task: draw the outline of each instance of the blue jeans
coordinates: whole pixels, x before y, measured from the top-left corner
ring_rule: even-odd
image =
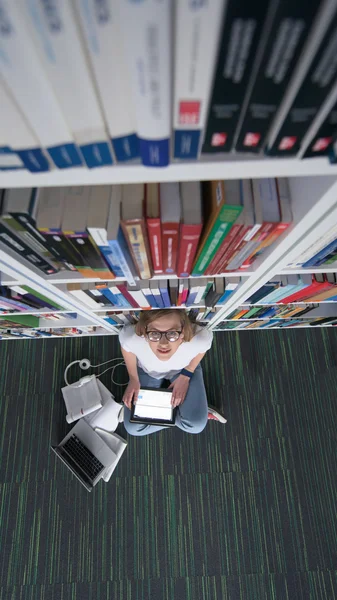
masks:
[[[201,365],[199,364],[194,373],[190,381],[188,390],[184,402],[178,407],[175,424],[177,427],[186,432],[194,434],[200,433],[206,426],[208,417],[208,406]],[[124,425],[128,433],[135,436],[143,436],[168,428],[164,426],[148,425],[134,423],[130,423],[130,419],[131,411],[124,405]],[[149,387],[160,388],[164,379],[155,379],[146,374],[142,369],[138,368],[138,373],[141,387]],[[179,374],[171,378],[173,382]]]

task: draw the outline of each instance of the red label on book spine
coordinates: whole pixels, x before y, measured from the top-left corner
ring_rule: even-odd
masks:
[[[202,228],[202,224],[196,225],[181,224],[180,229],[180,236],[179,255],[177,269],[177,273],[178,277],[186,277],[190,275],[192,268],[199,241]]]
[[[163,265],[163,269],[164,273],[170,274],[174,274],[176,272],[176,268],[178,249],[179,227],[179,223],[174,222],[172,223],[162,223],[162,243]]]
[[[151,252],[154,273],[158,274],[163,272],[162,244],[161,237],[161,222],[159,218],[147,218],[146,221],[147,225],[148,235]]]

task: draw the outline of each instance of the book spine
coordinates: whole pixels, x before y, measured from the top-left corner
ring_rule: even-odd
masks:
[[[293,71],[297,63],[318,8],[318,3],[309,3],[305,0],[300,0],[296,2],[280,2],[274,14],[271,26],[269,30],[259,66],[250,95],[249,101],[236,143],[236,151],[241,152],[253,151],[258,153],[262,148],[272,120],[281,101]]]
[[[17,153],[7,145],[4,145],[4,138],[2,133],[0,144],[0,171],[4,171],[21,170],[25,168],[24,164]],[[0,128],[1,126],[1,117],[0,119]]]
[[[189,225],[181,224],[180,229],[180,238],[177,269],[177,277],[188,277],[191,272],[199,241],[202,229],[202,225]]]
[[[203,153],[227,152],[231,150],[236,129],[245,95],[248,79],[251,72],[258,42],[269,2],[264,0],[255,3],[246,1],[228,0],[224,23],[221,35],[221,42],[217,61],[214,85],[212,91],[204,144],[203,145]]]
[[[40,256],[18,237],[12,233],[12,231],[6,227],[3,223],[0,223],[0,240],[7,246],[8,246],[21,256],[22,256],[32,264],[38,268],[41,272],[48,275],[53,274],[57,272],[52,265],[51,265]]]
[[[189,291],[188,296],[185,303],[186,303],[186,306],[189,307],[193,305],[195,300],[198,293],[198,289],[195,288],[191,288]]]
[[[133,297],[128,291],[125,285],[118,284],[117,287],[123,295],[125,298],[133,308],[140,308],[140,307]]]
[[[216,0],[210,3],[204,2],[197,3],[181,2],[176,2],[175,19],[175,54],[174,77],[174,147],[173,151],[175,159],[197,159],[200,151],[201,134],[205,126],[207,109],[212,81],[214,65],[215,63],[223,12],[223,1]]]
[[[217,266],[217,270],[216,274],[220,274],[224,272],[228,265],[251,238],[254,234],[255,226],[249,225],[247,226],[243,226],[237,238],[228,248],[222,258],[221,262]]]
[[[122,221],[121,224],[135,264],[141,279],[150,279],[152,275],[150,263],[146,245],[146,240],[141,222],[136,222]]]
[[[91,250],[90,243],[88,239],[88,234],[81,232],[67,231],[63,231],[65,236],[74,248],[78,256],[78,261],[75,265],[77,270],[85,277],[95,277],[95,273],[89,264],[89,257]]]
[[[21,112],[38,139],[40,145],[46,149],[57,167],[62,168],[82,165],[82,160],[53,90],[42,66],[28,27],[26,16],[15,3],[1,2],[2,19],[7,25],[0,30],[0,44],[2,59],[1,75]],[[21,149],[29,154],[28,158],[37,171],[48,169],[40,149],[34,146]],[[27,94],[26,90],[34,90],[34,93]],[[24,162],[24,153],[19,154]],[[21,52],[24,46],[25,51]]]
[[[153,290],[152,291],[152,292],[155,298],[157,304],[159,308],[164,308],[164,303],[160,292],[158,289],[158,293]]]
[[[171,303],[167,285],[167,283],[164,285],[162,287],[160,283],[160,291],[162,299],[164,306],[164,308],[169,308],[171,307]]]
[[[62,262],[64,257],[62,255],[58,250],[57,245],[52,243],[52,239],[47,237],[43,236],[36,227],[34,219],[29,215],[25,213],[11,213],[11,216],[19,223],[41,244],[45,246],[46,250],[54,260],[60,261]]]
[[[159,218],[146,218],[148,236],[151,253],[152,258],[153,270],[155,274],[159,274],[163,273],[162,243],[161,238],[161,222]]]
[[[27,20],[32,38],[34,42],[41,62],[45,68],[49,80],[54,89],[63,114],[74,138],[79,147],[88,168],[112,165],[112,158],[104,123],[96,93],[91,78],[74,13],[73,8],[70,2],[62,2],[54,3],[52,13],[47,3],[36,0],[23,4],[23,15]]]
[[[242,225],[234,223],[230,230],[228,234],[223,241],[218,251],[214,257],[205,271],[205,275],[215,275],[218,271],[218,267],[222,262],[226,254],[230,247],[238,237],[240,232],[242,229]]]
[[[162,241],[163,263],[163,269],[164,273],[170,274],[174,274],[176,271],[176,267],[178,251],[179,227],[179,223],[162,223]]]
[[[169,162],[169,142],[171,131],[171,16],[172,0],[163,0],[159,3],[155,0],[148,0],[141,2],[122,2],[120,6],[126,51],[129,61],[134,100],[136,108],[137,132],[139,137],[140,153],[144,165],[156,167],[168,166]]]
[[[232,225],[242,211],[242,207],[236,206],[224,205],[221,209],[216,221],[197,261],[193,268],[192,275],[202,275],[218,250],[223,240],[228,233]]]
[[[320,156],[327,156],[336,134],[337,126],[337,102],[336,102],[308,144],[302,158],[310,158]]]
[[[307,261],[303,264],[303,268],[318,266],[317,263],[321,261],[324,262],[325,257],[336,250],[337,248],[337,239],[336,239],[331,242],[331,243],[316,254],[309,260]]]
[[[335,82],[336,68],[331,62],[331,58],[334,54],[337,42],[337,13],[329,21],[329,25],[319,44],[318,48],[302,82],[293,98],[274,139],[271,132],[267,153],[273,156],[289,156],[296,155],[300,147],[309,125],[317,113],[321,105]],[[312,57],[313,50],[311,46],[308,51]]]
[[[245,260],[242,264],[240,268],[248,268],[252,262],[257,256],[259,254],[277,240],[279,236],[283,234],[285,230],[289,227],[290,223],[285,223],[282,222],[278,223],[270,223],[271,229],[269,233],[265,239],[261,243]]]
[[[135,159],[139,157],[139,142],[136,133],[135,112],[132,102],[131,84],[123,51],[123,39],[117,4],[110,2],[105,2],[98,5],[95,0],[77,0],[76,5],[77,13],[82,29],[88,54],[104,113],[116,160],[121,163]],[[118,82],[118,93],[116,93],[116,82]]]

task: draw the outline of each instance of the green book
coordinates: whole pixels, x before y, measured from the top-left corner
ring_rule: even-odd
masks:
[[[9,314],[3,317],[0,317],[0,323],[2,319],[3,320],[10,321],[17,324],[28,327],[37,328],[39,325],[39,318],[35,316],[31,315],[24,315],[12,316]]]
[[[210,233],[204,245],[201,253],[193,269],[192,275],[197,276],[202,275],[214,257],[224,239],[229,232],[232,226],[242,211],[243,207],[239,205],[230,205],[224,204],[221,209]]]
[[[40,299],[44,302],[55,307],[55,309],[64,310],[64,307],[55,303],[56,302],[52,300],[40,293],[26,285],[22,285],[21,287],[28,292],[28,293],[33,295]]]
[[[261,312],[261,306],[257,306],[259,307],[254,307],[249,310],[249,311],[241,318],[246,319],[250,318],[256,314],[256,313]],[[265,307],[263,310],[265,311],[268,307]]]

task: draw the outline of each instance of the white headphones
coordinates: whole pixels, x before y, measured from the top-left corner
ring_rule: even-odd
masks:
[[[114,358],[104,362],[97,365],[92,365],[89,359],[83,359],[74,361],[69,364],[66,368],[64,374],[64,379],[67,386],[70,385],[67,378],[68,371],[74,364],[79,364],[80,369],[84,370],[88,370],[90,368],[97,368],[101,366],[112,362],[119,361],[118,363],[109,367],[102,372],[96,375],[86,376],[81,378],[78,383],[78,387],[81,387],[83,385],[93,377],[99,377],[105,373],[110,370],[112,371],[111,376],[111,382],[118,386],[124,386],[128,383],[117,383],[113,378],[115,369],[119,366],[125,366],[124,360],[120,357]]]

